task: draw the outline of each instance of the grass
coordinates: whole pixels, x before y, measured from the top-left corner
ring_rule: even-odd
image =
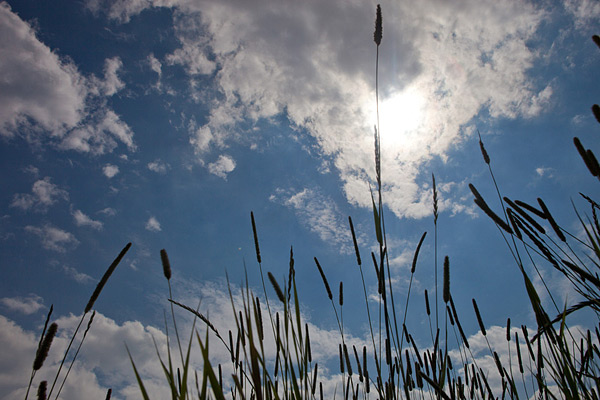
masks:
[[[375,178],[371,192],[374,230],[377,249],[363,260],[351,216],[348,221],[363,291],[369,336],[367,345],[359,348],[347,342],[344,324],[344,284],[340,281],[335,297],[324,269],[316,256],[314,261],[332,310],[339,333],[338,351],[340,383],[334,394],[324,393],[318,360],[313,359],[309,325],[303,320],[299,291],[296,283],[294,253],[290,250],[287,280],[280,281],[270,272],[264,274],[255,214],[250,214],[257,264],[262,284],[260,297],[247,284],[241,288],[241,304],[235,300],[232,285],[228,286],[235,331],[221,332],[199,310],[173,300],[171,286],[171,267],[166,250],[161,250],[160,255],[169,291],[169,302],[179,361],[174,360],[166,322],[167,354],[161,355],[155,342],[157,357],[172,399],[322,399],[327,396],[349,399],[440,399],[533,398],[598,399],[600,393],[599,330],[579,332],[570,329],[567,319],[573,313],[588,309],[596,319],[600,314],[600,224],[597,216],[600,205],[585,194],[580,195],[589,204],[590,216],[574,210],[586,235],[583,241],[560,226],[542,199],[535,206],[503,195],[493,172],[492,161],[479,136],[480,149],[501,205],[501,210],[494,211],[475,186],[470,185],[475,203],[495,224],[521,275],[537,323],[533,328],[512,326],[508,318],[505,336],[508,359],[501,357],[497,341],[493,340],[475,299],[470,317],[476,319],[495,371],[484,369],[481,357],[476,357],[461,324],[451,291],[451,258],[443,257],[442,283],[438,282],[438,197],[435,178],[432,174],[432,211],[434,226],[434,266],[435,291],[432,308],[429,293],[424,290],[425,310],[417,310],[428,317],[431,343],[420,350],[406,323],[413,280],[421,247],[428,233],[423,233],[414,253],[407,295],[403,300],[397,297],[391,276],[383,197],[379,113],[374,131],[375,155]],[[40,382],[37,399],[50,399],[82,324],[86,318],[88,323],[55,394],[57,398],[93,322],[93,313],[87,318],[104,285],[129,248],[129,243],[111,265],[91,296],[47,395],[47,382]],[[558,304],[540,272],[544,265],[554,268],[567,279],[583,300],[575,304]],[[41,336],[29,383],[30,389],[59,327],[54,323],[47,329],[52,312],[52,307]],[[195,317],[186,347],[182,346],[175,309],[182,309]],[[600,167],[593,153],[575,137],[575,147],[592,175],[600,178]],[[211,348],[221,346],[229,353],[231,376],[223,377],[222,367],[211,362]],[[377,6],[374,40],[376,44],[376,101],[378,110],[378,60],[383,31],[381,8]],[[545,309],[529,273],[533,269],[553,305],[552,311]],[[152,398],[135,364],[135,356],[127,349],[142,398]],[[367,283],[371,273],[377,283],[377,308],[372,310]],[[197,344],[203,363],[201,370],[192,370],[190,355]],[[199,319],[207,328],[203,336],[196,328]],[[591,109],[600,123],[600,108],[595,104]],[[274,349],[275,356],[269,359],[269,349]],[[442,303],[438,298],[438,286],[442,293]],[[272,288],[276,297],[268,296]],[[600,37],[593,40],[600,46]]]

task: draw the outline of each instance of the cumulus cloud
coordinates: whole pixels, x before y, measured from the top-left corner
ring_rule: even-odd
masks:
[[[67,400],[86,398],[104,398],[108,387],[113,388],[113,396],[125,399],[138,399],[140,394],[129,358],[122,343],[126,343],[148,390],[158,398],[166,398],[170,396],[153,344],[155,339],[160,355],[167,356],[166,336],[161,329],[132,320],[119,323],[97,311],[84,345],[61,396]],[[37,345],[37,334],[26,330],[4,316],[0,315],[0,346],[4,351],[0,353],[0,364],[11,366],[5,370],[5,379],[0,380],[0,398],[12,400],[24,398],[27,381],[21,378],[30,374],[32,361]],[[200,284],[188,282],[181,285],[180,297],[184,304],[195,304],[199,297],[203,299],[201,311],[220,332],[235,331],[235,317],[231,305],[231,300],[241,310],[243,306],[243,297],[238,287],[232,286],[231,298],[226,285],[213,282]],[[340,341],[338,328],[326,329],[320,328],[311,323],[309,318],[302,316],[307,321],[310,333],[313,358],[319,361],[319,374],[323,383],[325,394],[332,398],[336,385],[342,377],[329,371],[326,364],[337,359],[337,345]],[[59,316],[56,320],[59,329],[46,362],[36,376],[36,381],[52,378],[70,338],[80,320],[80,315]],[[227,386],[233,384],[232,380],[227,381],[232,372],[229,354],[213,335],[211,339],[211,360],[215,365],[219,363],[223,365],[223,377]],[[186,338],[192,327],[190,313],[178,313],[178,329],[184,333],[182,347],[187,348]],[[265,356],[267,360],[274,360],[276,350],[270,328],[265,333]],[[202,361],[200,351],[194,341],[191,354],[191,368],[201,370]],[[346,337],[346,343],[362,348],[368,341],[357,338],[348,333]],[[261,300],[262,314],[268,324],[266,303]],[[200,337],[204,337],[206,326],[196,324]],[[283,315],[283,311],[278,304],[272,304],[270,309]]]
[[[103,227],[103,223],[102,222],[91,219],[88,215],[84,214],[81,210],[73,210],[72,214],[75,220],[76,226],[87,226],[100,231]]]
[[[220,155],[217,161],[209,164],[208,167],[209,172],[221,178],[226,179],[228,174],[234,170],[236,166],[235,160],[227,155]]]
[[[45,249],[55,251],[60,253],[64,253],[69,249],[76,247],[80,243],[73,234],[70,233],[55,227],[49,224],[47,224],[41,227],[29,226],[24,227],[26,231],[36,235],[41,239],[42,245]]]
[[[66,150],[73,150],[86,153],[101,154],[113,151],[118,145],[117,140],[121,141],[131,150],[135,150],[136,147],[133,141],[133,133],[127,124],[120,120],[120,118],[114,111],[105,109],[99,109],[94,114],[89,117],[91,121],[68,132],[58,145],[59,148]]]
[[[69,196],[67,191],[52,183],[50,177],[46,177],[35,182],[32,187],[31,194],[27,193],[14,195],[10,206],[26,210],[32,209],[38,212],[47,212],[48,207],[60,200],[68,200]]]
[[[28,315],[34,314],[41,309],[45,308],[43,300],[39,295],[31,294],[27,296],[8,297],[0,298],[0,304],[12,311],[22,313]]]
[[[157,219],[153,216],[151,216],[146,223],[145,228],[147,230],[153,232],[159,232],[163,229],[161,229],[161,225]]]
[[[106,177],[110,179],[117,175],[119,172],[119,167],[111,164],[106,164],[103,168],[103,173]]]
[[[209,152],[225,148],[228,142],[240,139],[240,122],[251,123],[285,113],[291,124],[303,128],[314,137],[324,155],[332,157],[349,203],[370,207],[367,182],[373,179],[373,141],[374,105],[373,68],[375,49],[372,39],[374,9],[370,3],[348,4],[340,0],[323,3],[317,0],[300,2],[286,1],[275,3],[265,0],[241,1],[237,0],[194,2],[175,0],[167,3],[157,0],[128,3],[91,1],[94,9],[122,22],[150,7],[173,7],[173,24],[181,46],[168,57],[170,63],[183,66],[190,79],[190,92],[194,92],[198,84],[196,74],[214,73],[220,101],[205,100],[210,108],[206,124],[191,127],[190,142],[200,160],[210,156]],[[386,172],[385,199],[395,214],[402,217],[423,217],[430,213],[429,186],[418,182],[420,171],[435,158],[445,159],[449,150],[471,136],[468,123],[484,110],[494,118],[532,117],[542,112],[552,98],[553,86],[539,87],[528,73],[539,56],[528,45],[547,13],[533,4],[517,0],[501,2],[469,0],[460,4],[428,0],[418,4],[390,3],[384,7],[384,36],[380,51],[380,80],[381,121],[382,161]],[[219,66],[215,71],[206,54],[211,54]],[[579,4],[588,0],[572,0]]]
[[[148,169],[154,172],[161,174],[165,174],[167,170],[169,167],[169,165],[159,159],[156,160],[147,164]]]
[[[92,75],[88,78],[82,75],[71,61],[62,59],[36,37],[36,33],[29,24],[19,18],[5,1],[0,6],[0,48],[3,54],[0,64],[0,73],[4,78],[0,84],[0,135],[7,137],[18,135],[31,142],[40,143],[50,143],[64,149],[100,154],[106,152],[112,151],[119,141],[126,145],[129,150],[134,150],[133,135],[130,128],[106,105],[106,98],[113,95],[123,88],[124,84],[117,75],[122,63],[118,57],[105,60],[104,79],[99,79]]]
[[[127,343],[148,387],[157,397],[166,398],[170,396],[165,384],[163,374],[151,341],[154,336],[162,354],[166,354],[166,336],[159,330],[151,326],[145,326],[136,321],[129,321],[119,324],[97,312],[84,345],[61,393],[61,398],[72,400],[88,398],[105,398],[109,387],[113,387],[113,396],[125,399],[139,398],[140,394],[131,365],[123,344]],[[26,330],[0,314],[0,344],[3,350],[0,356],[0,364],[11,367],[3,369],[4,376],[0,383],[0,397],[9,400],[25,398],[26,382],[23,378],[31,373],[31,363],[35,355],[38,341],[38,334]],[[72,333],[77,325],[81,316],[70,315],[61,317],[56,320],[59,327],[48,356],[43,366],[36,375],[36,383],[42,380],[52,381]]]
[[[15,14],[7,3],[3,2],[0,6],[0,44],[4,56],[0,62],[0,73],[4,78],[0,84],[0,134],[11,135],[18,126],[25,123],[27,116],[33,119],[43,128],[56,133],[65,128],[72,128],[78,123],[82,116],[85,103],[85,88],[72,64],[64,63],[47,47],[38,41],[32,28]]]
[[[119,57],[113,57],[105,60],[104,75],[104,82],[101,82],[101,84],[104,94],[108,96],[112,96],[125,87],[124,82],[120,79],[118,75],[118,71],[122,68],[123,64]]]
[[[519,338],[519,346],[524,370],[523,377],[525,382],[530,381],[532,386],[528,385],[530,394],[536,391],[537,385],[531,377],[536,365],[535,359],[531,357],[526,344],[521,327],[510,327],[511,342],[507,342],[506,338],[507,328],[503,326],[491,326],[486,329],[486,337],[480,331],[468,337],[470,348],[470,361],[475,363],[476,367],[482,369],[494,394],[502,393],[502,381],[493,355],[490,348],[497,354],[501,364],[507,371],[514,371],[515,381],[519,381],[519,359],[516,355],[517,351],[515,339],[515,333]],[[578,349],[581,338],[585,341],[586,328],[579,325],[569,327],[564,339],[569,349]],[[457,348],[448,352],[454,365],[463,365],[465,357]],[[560,378],[547,373],[547,384],[551,390],[556,388],[556,378]],[[541,348],[546,360],[553,360],[552,355],[548,354],[549,350],[545,345]],[[536,334],[536,330],[531,330],[526,328],[530,339]],[[533,352],[537,358],[537,341],[533,345]],[[580,350],[575,350],[574,354],[576,359]],[[522,386],[518,384],[517,389],[522,390]],[[464,382],[464,372],[460,374]]]

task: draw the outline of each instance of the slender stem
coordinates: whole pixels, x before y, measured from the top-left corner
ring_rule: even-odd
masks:
[[[60,374],[63,365],[69,352],[75,338],[80,328],[87,313],[88,312],[84,312],[74,333],[71,339],[60,364],[52,385],[47,397],[49,400],[51,397],[51,395]]]

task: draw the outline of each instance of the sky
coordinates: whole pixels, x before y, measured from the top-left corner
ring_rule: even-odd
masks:
[[[173,270],[173,298],[191,306],[197,305],[224,332],[232,325],[226,275],[235,289],[246,279],[256,295],[262,295],[249,212],[255,213],[263,267],[283,282],[292,245],[300,297],[316,351],[325,362],[336,359],[340,332],[312,257],[318,258],[330,282],[345,282],[344,326],[350,339],[362,344],[367,338],[365,302],[347,218],[352,215],[363,258],[376,248],[370,190],[374,189],[375,59],[373,36],[376,3],[368,1],[168,0],[93,0],[69,1],[0,1],[0,244],[3,276],[0,288],[0,398],[23,398],[41,329],[51,304],[60,330],[48,362],[38,377],[50,376],[103,271],[129,241],[133,245],[94,304],[97,315],[84,348],[63,392],[63,399],[102,398],[110,386],[117,399],[140,398],[123,343],[128,344],[148,383],[159,394],[165,384],[151,339],[164,343],[163,312],[168,309],[168,291],[158,251],[167,249]],[[582,235],[571,202],[584,209],[580,191],[598,199],[598,187],[571,143],[575,135],[588,147],[597,151],[598,125],[589,108],[600,101],[598,74],[600,51],[590,37],[600,33],[600,3],[592,0],[542,1],[383,1],[383,38],[379,51],[379,102],[383,199],[391,269],[397,296],[405,303],[413,254],[422,233],[427,231],[413,282],[407,326],[425,347],[429,333],[422,292],[435,293],[434,266],[448,254],[451,264],[451,290],[467,335],[481,339],[470,300],[476,298],[489,331],[502,337],[508,316],[515,326],[536,324],[519,273],[496,226],[474,205],[468,183],[473,183],[496,211],[500,207],[491,177],[479,151],[478,131],[491,158],[494,174],[503,195],[531,203],[541,196],[562,226]],[[559,274],[546,267],[541,273],[562,302],[576,299],[574,292]],[[432,173],[436,180],[439,202],[437,253],[433,234]],[[339,384],[334,367],[322,370],[329,389]],[[372,268],[365,268],[368,296],[377,294]],[[178,316],[189,333],[190,320],[183,311]],[[215,358],[228,359],[223,349],[215,349]],[[575,316],[572,323],[585,325],[586,319]]]

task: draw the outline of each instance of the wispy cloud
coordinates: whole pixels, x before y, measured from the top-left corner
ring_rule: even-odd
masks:
[[[0,298],[0,304],[9,309],[16,312],[22,313],[28,315],[35,313],[41,309],[45,308],[43,300],[39,295],[31,294],[23,297],[8,297]]]
[[[163,229],[161,229],[161,225],[157,219],[153,216],[151,216],[146,223],[145,228],[147,230],[153,232],[159,232]]]
[[[81,210],[73,210],[72,214],[75,220],[76,226],[87,226],[100,231],[103,227],[103,223],[102,222],[91,219],[88,215],[84,214]]]
[[[76,281],[76,282],[85,284],[93,282],[94,280],[90,275],[83,273],[79,271],[75,268],[65,265],[63,265],[62,269],[68,276]]]
[[[112,216],[116,215],[116,210],[110,207],[108,207],[98,211],[98,213],[103,214],[108,216]]]
[[[32,209],[38,212],[46,212],[49,206],[53,205],[59,200],[68,200],[69,196],[67,191],[52,183],[50,177],[46,177],[35,182],[32,187],[31,194],[27,193],[23,194],[15,194],[10,206],[26,210]]]
[[[42,242],[42,246],[46,249],[62,253],[77,246],[79,242],[74,235],[70,233],[55,227],[49,224],[47,224],[41,227],[31,226],[26,226],[25,230],[38,236]]]
[[[347,217],[344,217],[333,200],[325,196],[315,189],[305,188],[299,191],[279,189],[270,196],[270,200],[288,207],[294,211],[299,222],[312,232],[318,235],[320,239],[337,247],[343,252],[349,252],[353,250],[349,227],[347,221]]]
[[[578,29],[584,29],[590,27],[590,22],[597,20],[600,16],[600,5],[598,2],[591,0],[565,0],[565,7],[568,12],[572,14],[575,19],[575,24]]]
[[[32,175],[32,176],[37,178],[39,175],[39,169],[31,164],[23,169],[24,171]]]
[[[208,168],[209,172],[221,178],[226,179],[228,174],[232,172],[235,168],[236,164],[234,159],[227,155],[220,155],[217,161],[212,163],[208,164]]]
[[[103,168],[102,170],[104,175],[108,178],[110,179],[117,175],[119,172],[119,167],[111,164],[106,164]]]

